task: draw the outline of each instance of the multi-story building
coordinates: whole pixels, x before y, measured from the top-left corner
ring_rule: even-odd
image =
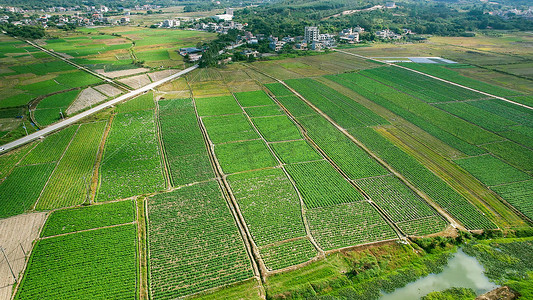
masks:
[[[319,30],[317,27],[307,26],[306,25],[304,32],[304,40],[308,43],[310,43],[314,41],[318,41],[320,37]]]

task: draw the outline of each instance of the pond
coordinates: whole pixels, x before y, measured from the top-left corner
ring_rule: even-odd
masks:
[[[489,291],[499,286],[491,282],[484,274],[484,268],[475,258],[467,255],[460,249],[449,260],[442,273],[436,274],[431,274],[407,285],[389,294],[385,294],[379,300],[393,300],[418,299],[434,291],[441,291],[453,287],[458,287],[471,288],[479,295]]]

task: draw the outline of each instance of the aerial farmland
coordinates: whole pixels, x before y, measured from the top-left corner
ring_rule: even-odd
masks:
[[[425,43],[371,42],[294,55],[275,54],[237,61],[235,45],[221,47],[217,64],[205,64],[210,52],[225,35],[206,30],[149,27],[158,17],[151,14],[132,16],[132,24],[81,27],[74,30],[47,28],[44,38],[28,39],[6,33],[0,34],[0,208],[0,299],[446,299],[472,299],[487,292],[504,290],[521,299],[533,299],[533,100],[533,80],[524,65],[533,64],[532,35],[520,31],[470,37],[430,36]],[[445,276],[456,265],[464,265],[480,281],[448,282],[439,288],[422,286],[426,277]],[[159,14],[206,17],[209,12],[185,13],[181,9],[165,8]],[[203,60],[192,61],[187,51],[203,52]]]

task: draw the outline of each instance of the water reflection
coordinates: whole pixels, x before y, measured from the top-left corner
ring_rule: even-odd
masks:
[[[483,266],[473,257],[466,255],[460,248],[455,255],[449,259],[448,264],[440,274],[431,274],[407,285],[389,294],[385,294],[380,300],[393,300],[418,299],[434,291],[441,291],[453,287],[457,287],[472,288],[478,296],[499,286],[493,283],[483,274],[484,270]]]

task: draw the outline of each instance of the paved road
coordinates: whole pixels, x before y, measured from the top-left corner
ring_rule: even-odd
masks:
[[[394,64],[390,63],[385,63],[388,65],[408,70],[428,77],[453,85],[472,91],[494,98],[507,102],[511,103],[518,106],[533,110],[533,107],[528,106],[508,99],[498,96],[494,95],[478,90],[465,86],[434,76],[415,70],[409,68]],[[361,55],[340,50],[334,49],[334,51],[354,56],[364,59],[375,61],[381,63],[385,62],[379,60],[367,57]]]
[[[179,77],[192,71],[199,66],[195,65],[184,70],[165,78],[128,93],[90,109],[79,114],[59,122],[19,139],[1,146],[0,147],[0,153],[2,153],[25,144],[51,133],[77,122],[86,117],[116,104],[122,101],[132,98],[152,89],[160,85]]]

